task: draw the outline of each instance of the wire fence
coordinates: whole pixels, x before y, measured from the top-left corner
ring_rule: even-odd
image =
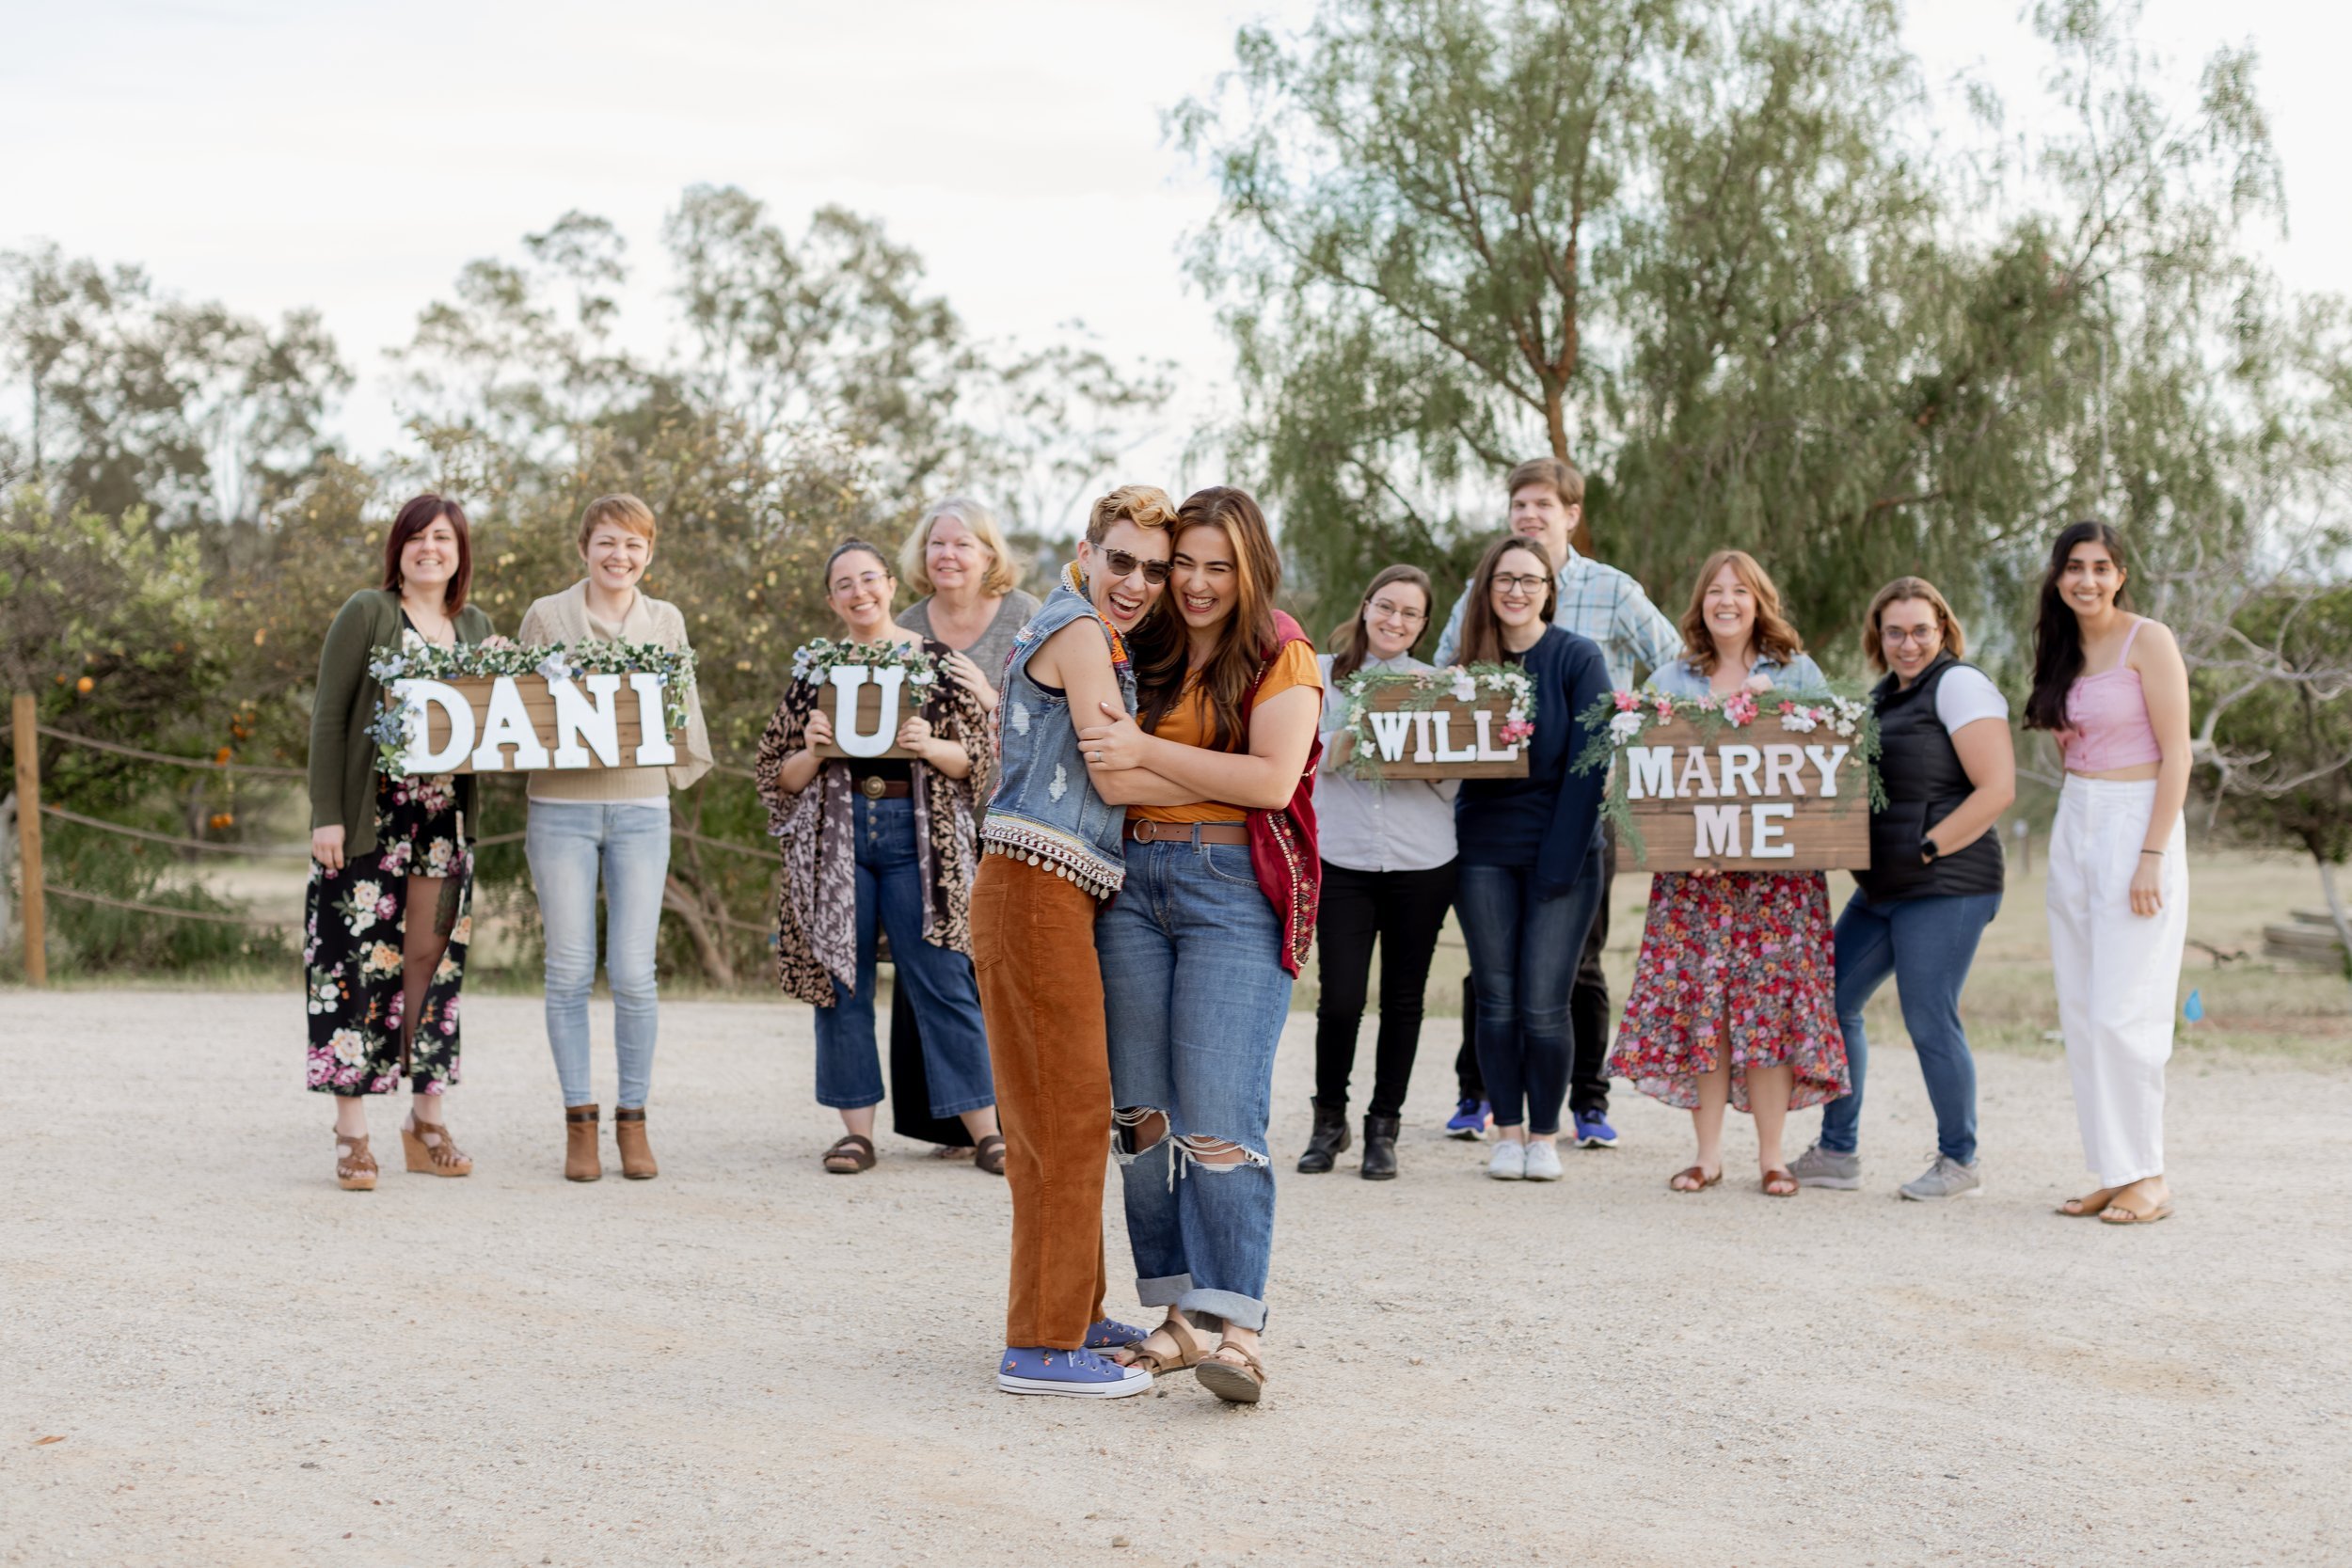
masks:
[[[225,752],[210,757],[192,757],[135,747],[36,722],[30,695],[18,694],[14,711],[19,854],[27,980],[45,983],[44,897],[50,897],[165,919],[271,929],[301,925],[302,917],[197,910],[96,893],[50,880],[41,873],[40,823],[43,817],[117,837],[192,854],[266,860],[310,861],[310,845],[225,842],[161,832],[102,818],[40,800],[37,736],[72,747],[148,764],[260,778],[295,780],[308,778],[306,768],[241,762]],[[673,817],[672,838],[737,857],[774,861],[778,852],[772,843],[748,844],[698,832]],[[695,910],[694,918],[727,928],[773,938],[771,926],[719,911]],[[470,842],[475,851],[524,841],[527,833],[517,831],[478,837]],[[754,781],[751,768],[718,763],[711,771],[731,778]]]

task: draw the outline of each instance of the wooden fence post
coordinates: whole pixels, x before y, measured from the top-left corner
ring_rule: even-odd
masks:
[[[31,692],[17,692],[13,699],[13,735],[22,893],[24,974],[29,985],[41,988],[46,984],[45,932],[36,704]]]

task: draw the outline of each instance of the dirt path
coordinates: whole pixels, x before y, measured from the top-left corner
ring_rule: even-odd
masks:
[[[1311,1023],[1295,1018],[1280,1059],[1275,1139],[1281,1179],[1266,1404],[1226,1408],[1182,1376],[1127,1402],[1017,1401],[993,1392],[1008,1209],[1002,1185],[886,1139],[882,1165],[854,1181],[821,1175],[806,1009],[714,1003],[666,1007],[654,1113],[660,1180],[564,1184],[553,1084],[533,1001],[475,998],[456,1120],[479,1171],[460,1183],[389,1172],[373,1196],[334,1190],[325,1107],[295,1087],[301,1014],[291,997],[0,993],[0,1564],[1161,1564],[1565,1561],[1671,1565],[2352,1561],[2351,1074],[2203,1064],[2176,1071],[2170,1129],[2181,1215],[2139,1233],[2053,1218],[2078,1162],[2061,1064],[1994,1055],[1980,1064],[1991,1196],[1941,1209],[1894,1199],[1931,1142],[1916,1071],[1899,1049],[1880,1053],[1865,1139],[1871,1190],[1770,1203],[1735,1180],[1697,1199],[1663,1190],[1687,1153],[1681,1115],[1622,1098],[1623,1150],[1576,1155],[1557,1187],[1487,1183],[1476,1148],[1439,1140],[1454,1026],[1432,1024],[1396,1183],[1290,1175],[1306,1122]],[[1113,1275],[1127,1267],[1113,1209]]]

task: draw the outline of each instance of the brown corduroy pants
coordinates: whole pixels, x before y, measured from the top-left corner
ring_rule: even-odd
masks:
[[[1089,1325],[1102,1317],[1105,1290],[1102,1210],[1112,1122],[1103,988],[1094,940],[1097,899],[1051,871],[1004,855],[984,855],[974,884],[971,911],[975,968],[987,1031],[1013,1205],[1007,1346],[1080,1349]]]

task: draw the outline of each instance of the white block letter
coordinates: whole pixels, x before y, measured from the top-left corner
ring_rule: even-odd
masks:
[[[1673,746],[1628,747],[1624,753],[1628,762],[1628,793],[1630,800],[1677,798],[1672,777]]]
[[[1432,721],[1436,738],[1435,760],[1440,764],[1477,761],[1477,750],[1475,746],[1453,747],[1449,739],[1448,731],[1451,715],[1441,711],[1433,714]]]
[[[1791,802],[1756,803],[1750,809],[1752,822],[1750,854],[1753,858],[1774,859],[1794,858],[1795,847],[1780,840],[1781,825],[1793,815],[1795,808]]]
[[[478,773],[502,770],[508,766],[500,749],[512,745],[515,752],[513,766],[516,770],[544,769],[549,766],[550,757],[534,730],[514,677],[502,675],[493,679],[491,697],[480,741],[473,752],[473,769]]]
[[[590,766],[590,750],[604,768],[621,767],[617,698],[622,677],[615,673],[598,673],[586,676],[586,690],[595,696],[593,705],[578,684],[568,679],[549,679],[548,685],[554,701],[556,743],[552,761],[556,768],[584,768]]]
[[[1765,794],[1774,796],[1805,794],[1802,776],[1804,765],[1804,753],[1799,746],[1791,744],[1772,744],[1763,748],[1764,760]]]
[[[1740,854],[1740,809],[1736,805],[1694,807],[1696,833],[1693,854],[1701,859],[1721,855],[1736,857]]]
[[[1836,770],[1851,749],[1845,745],[1828,747],[1809,745],[1804,748],[1805,753],[1819,773],[1820,784],[1819,794],[1822,797],[1829,798],[1837,796]]]
[[[1504,747],[1497,747],[1489,739],[1490,721],[1493,716],[1489,709],[1480,708],[1473,711],[1476,755],[1478,761],[1513,761],[1518,756],[1520,742],[1516,742]]]
[[[1707,761],[1707,754],[1703,748],[1694,746],[1690,749],[1673,798],[1694,797],[1704,799],[1714,799],[1719,794]]]
[[[1375,736],[1378,761],[1393,763],[1402,761],[1408,734],[1411,728],[1412,714],[1404,710],[1372,711],[1368,716]]]
[[[906,673],[903,668],[889,667],[874,672],[864,666],[833,668],[829,677],[835,689],[834,727],[836,745],[848,755],[871,758],[886,752],[894,743],[898,722],[899,693]],[[856,728],[857,690],[870,676],[880,689],[882,698],[875,732],[862,733]]]
[[[425,705],[437,705],[448,718],[450,733],[441,749],[428,753],[415,749],[407,750],[405,765],[409,775],[442,773],[459,767],[473,749],[477,721],[470,705],[450,684],[429,679],[402,679],[392,683],[393,697],[406,712],[407,732],[416,749],[426,744],[429,735]]]
[[[1752,797],[1764,793],[1757,785],[1756,774],[1761,761],[1761,754],[1757,748],[1746,745],[1730,745],[1718,748],[1722,772],[1722,794],[1726,797],[1734,795],[1734,783],[1740,784],[1740,792]]]
[[[1418,764],[1427,764],[1436,760],[1431,748],[1430,734],[1431,712],[1425,709],[1415,711],[1412,715],[1416,742],[1413,761]]]
[[[677,763],[677,752],[667,729],[662,698],[663,677],[650,672],[635,672],[628,676],[628,683],[638,701],[641,740],[635,753],[636,765],[645,767],[667,767]]]

